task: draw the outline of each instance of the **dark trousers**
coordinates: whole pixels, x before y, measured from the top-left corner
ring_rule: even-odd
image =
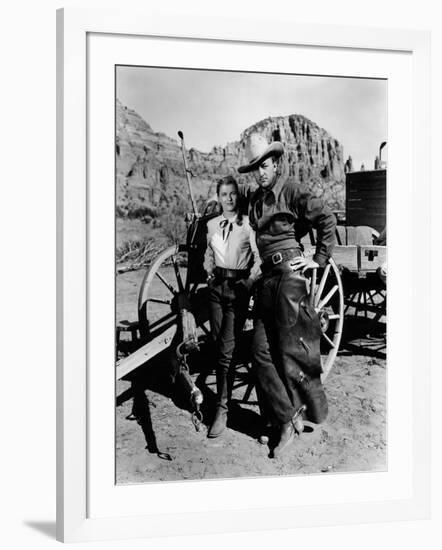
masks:
[[[321,372],[320,345],[321,331],[319,319],[313,308],[309,304],[306,295],[306,279],[290,269],[272,272],[261,280],[257,292],[256,316],[252,348],[253,366],[259,388],[259,396],[262,402],[261,410],[266,412],[272,422],[280,424],[288,422],[304,403],[307,407],[307,419],[317,423],[324,421],[328,411],[327,402],[320,377]]]
[[[249,294],[244,286],[231,279],[218,279],[209,286],[209,304],[211,331],[213,342],[215,347],[218,405],[225,406],[230,398],[234,375],[233,366],[237,349],[246,317],[249,299]]]

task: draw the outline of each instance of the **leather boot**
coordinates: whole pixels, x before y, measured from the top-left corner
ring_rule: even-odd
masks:
[[[228,409],[232,388],[232,375],[222,370],[218,370],[216,374],[218,399],[217,408],[214,420],[208,432],[208,438],[215,438],[220,436],[226,427],[227,423]]]
[[[272,425],[270,421],[264,421],[260,431],[261,433],[258,439],[259,443],[263,445],[267,445],[269,442],[272,430]]]
[[[273,458],[279,458],[295,439],[295,428],[292,420],[291,420],[281,425],[280,438],[278,445],[274,448],[273,453]]]
[[[307,409],[307,407],[304,403],[296,412],[292,420],[295,431],[296,434],[301,435],[302,432],[303,434],[304,428],[303,415],[304,415]]]
[[[226,427],[228,410],[227,407],[218,406],[216,412],[214,420],[209,430],[208,435],[209,438],[215,438],[220,436]]]
[[[280,439],[279,444],[275,448],[273,452],[273,457],[276,458],[280,456],[288,447],[292,442],[296,435],[300,435],[304,430],[303,414],[304,414],[307,408],[305,404],[302,404],[298,409],[295,414],[290,421],[286,423],[281,426]]]

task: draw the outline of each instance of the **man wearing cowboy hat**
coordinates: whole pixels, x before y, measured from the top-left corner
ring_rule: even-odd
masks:
[[[321,199],[313,197],[307,188],[290,181],[281,172],[281,158],[284,152],[283,144],[277,141],[270,144],[261,135],[253,134],[247,139],[245,152],[249,163],[238,168],[239,173],[253,172],[259,187],[251,196],[249,208],[249,221],[256,234],[256,241],[262,262],[261,268],[263,276],[258,284],[257,295],[257,307],[252,350],[253,363],[261,402],[261,410],[265,410],[272,424],[279,428],[279,441],[273,452],[273,457],[279,457],[294,440],[295,434],[303,431],[302,417],[304,412],[309,420],[316,423],[324,421],[328,412],[327,401],[320,378],[321,372],[320,343],[321,331],[319,318],[307,298],[305,270],[324,266],[331,254],[334,245],[336,221],[333,214]],[[317,229],[317,241],[315,254],[310,259],[303,257],[300,239],[312,227]]]

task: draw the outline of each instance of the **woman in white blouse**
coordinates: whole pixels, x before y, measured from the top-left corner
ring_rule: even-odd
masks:
[[[244,324],[248,307],[251,287],[260,274],[260,261],[255,239],[255,235],[249,223],[248,217],[240,213],[238,205],[239,193],[237,181],[230,176],[219,180],[217,186],[217,196],[222,209],[222,214],[208,221],[207,247],[204,262],[209,290],[209,298],[211,331],[216,351],[217,407],[215,416],[207,436],[213,438],[220,436],[226,426],[228,409],[234,375],[234,352]]]

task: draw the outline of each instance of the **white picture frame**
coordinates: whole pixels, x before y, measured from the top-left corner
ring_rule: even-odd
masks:
[[[274,25],[253,16],[253,23],[239,19],[163,17],[129,11],[97,11],[71,8],[57,11],[58,124],[57,209],[58,264],[57,351],[57,539],[64,542],[217,532],[222,523],[224,532],[307,526],[425,518],[429,516],[429,303],[429,249],[429,34],[424,32],[307,25],[274,19]],[[389,347],[389,361],[404,364],[403,388],[389,387],[390,416],[390,477],[361,474],[304,478],[197,482],[192,485],[192,510],[182,504],[190,489],[184,484],[154,484],[134,487],[111,487],[108,473],[112,471],[114,458],[100,452],[109,448],[114,405],[113,374],[108,367],[113,348],[113,317],[103,314],[104,322],[97,328],[101,305],[95,293],[100,276],[96,258],[99,253],[103,267],[113,257],[114,235],[102,231],[113,219],[113,191],[101,203],[101,188],[97,188],[96,158],[105,165],[103,180],[109,185],[108,171],[113,174],[113,152],[103,144],[112,143],[113,130],[94,151],[97,123],[107,131],[115,121],[99,118],[95,92],[90,86],[98,66],[93,57],[102,50],[115,51],[92,41],[97,37],[120,41],[119,49],[138,63],[129,45],[135,40],[148,40],[149,64],[155,63],[154,41],[182,41],[199,51],[210,44],[226,52],[212,63],[229,63],[241,48],[259,46],[264,51],[296,51],[301,61],[304,48],[335,55],[362,56],[391,57],[393,93],[395,82],[409,85],[403,89],[404,112],[404,151],[411,150],[404,160],[391,139],[388,162],[393,168],[391,192],[393,199],[399,185],[405,182],[402,192],[405,196],[406,243],[400,241],[401,229],[394,215],[398,203],[389,199],[392,243],[389,261],[393,274],[405,270],[398,282],[404,286],[410,313],[405,331],[414,338],[404,338],[402,350]],[[306,504],[289,500],[277,508],[253,495],[285,492],[290,483],[312,496]],[[215,489],[225,496],[220,509],[203,508],[204,497]],[[96,342],[108,342],[111,354],[97,360]],[[155,495],[156,509],[149,509],[140,503],[144,495]],[[238,485],[252,497],[248,501],[232,498]],[[132,506],[118,510],[111,501],[116,491],[120,502],[133,502]],[[400,138],[401,126],[393,120],[388,132]],[[393,292],[388,308],[400,307],[400,296]],[[395,76],[394,58],[406,60]],[[395,451],[405,464],[395,471]],[[377,495],[377,487],[383,485],[391,492]],[[96,425],[106,423],[102,440]],[[329,74],[343,72],[329,63]],[[113,63],[112,54],[102,65],[104,69]],[[372,75],[376,72],[374,63],[367,61]],[[391,319],[400,337],[400,323]],[[420,263],[410,261],[419,251]],[[388,381],[395,380],[395,368]],[[105,293],[114,288],[103,285]],[[103,95],[104,117],[107,102]],[[172,498],[175,506],[167,511]],[[321,497],[321,486],[328,497]],[[335,492],[338,483],[342,494]]]

